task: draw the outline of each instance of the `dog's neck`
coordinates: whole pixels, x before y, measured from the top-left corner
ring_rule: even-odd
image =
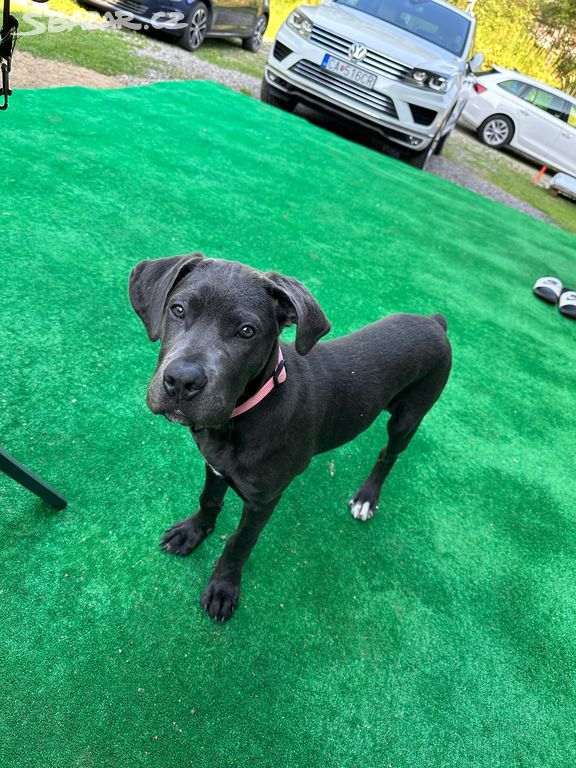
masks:
[[[258,375],[248,383],[243,394],[237,404],[241,404],[248,399],[257,393],[261,388],[273,375],[278,363],[279,345],[278,339],[276,339],[269,357],[266,363]]]

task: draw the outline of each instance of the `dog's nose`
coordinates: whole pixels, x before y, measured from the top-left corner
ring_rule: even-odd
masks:
[[[207,378],[203,369],[199,364],[182,361],[174,361],[167,366],[163,375],[163,385],[166,393],[171,396],[178,396],[184,400],[190,400],[204,388],[207,382]]]

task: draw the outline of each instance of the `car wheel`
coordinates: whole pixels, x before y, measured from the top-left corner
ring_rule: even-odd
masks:
[[[445,144],[451,133],[451,131],[440,138],[433,151],[433,154],[439,156],[442,152]]]
[[[187,50],[192,51],[197,50],[201,46],[205,39],[208,30],[209,18],[208,8],[203,2],[199,1],[193,7],[190,14],[187,26],[179,40],[180,45]]]
[[[257,18],[251,37],[242,39],[242,47],[246,50],[255,53],[261,48],[262,40],[268,24],[268,18],[266,15],[262,15]]]
[[[433,154],[439,156],[442,152],[446,142],[452,133],[456,125],[462,111],[462,108],[458,109],[455,107],[445,122],[445,132],[437,142],[433,150]]]
[[[406,162],[414,167],[424,170],[429,160],[433,154],[436,154],[436,150],[442,139],[440,136],[440,131],[437,132],[431,143],[427,148],[418,152],[412,152],[404,157],[405,162]]]
[[[296,100],[293,98],[280,93],[274,89],[264,78],[261,87],[261,93],[260,95],[261,101],[275,107],[291,112],[293,111],[296,105]]]
[[[506,146],[510,141],[514,134],[514,125],[510,119],[504,115],[491,115],[478,127],[477,134],[480,140],[485,144],[494,148],[501,148]]]
[[[414,167],[424,170],[427,163],[432,153],[429,148],[420,152],[414,152],[407,155],[403,158],[406,163]]]

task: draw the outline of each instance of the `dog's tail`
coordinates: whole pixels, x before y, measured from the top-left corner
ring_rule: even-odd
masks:
[[[445,331],[447,331],[447,321],[444,315],[439,313],[437,314],[431,315],[431,319],[435,320],[444,330]]]

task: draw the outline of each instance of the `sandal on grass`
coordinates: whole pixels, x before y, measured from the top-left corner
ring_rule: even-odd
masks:
[[[564,289],[563,285],[559,279],[554,277],[549,276],[539,278],[533,287],[533,292],[536,296],[549,303],[553,304],[557,303]]]
[[[569,289],[564,289],[560,296],[558,304],[559,311],[564,315],[571,318],[576,319],[576,291]]]

